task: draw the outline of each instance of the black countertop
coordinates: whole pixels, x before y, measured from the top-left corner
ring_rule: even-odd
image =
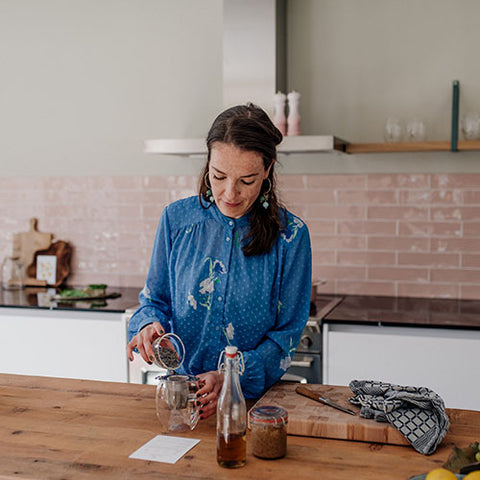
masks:
[[[8,291],[0,288],[0,307],[21,308],[29,308],[50,310],[87,311],[121,313],[130,308],[135,307],[138,303],[138,296],[141,289],[129,287],[108,287],[105,295],[120,294],[118,297],[92,300],[68,301],[52,300],[52,296],[56,294],[57,290],[53,288],[38,288],[28,287],[21,290],[15,291]]]
[[[401,326],[434,327],[462,329],[480,329],[480,300],[468,300],[398,297],[370,296],[355,296],[347,295],[333,310],[323,317],[322,322],[331,323],[356,324],[367,324]]]
[[[325,323],[361,324],[401,326],[434,327],[466,329],[480,329],[480,300],[466,300],[423,298],[350,295],[337,295],[319,294],[316,303],[316,317]],[[119,293],[120,297],[85,301],[50,301],[51,297],[55,294],[56,289],[35,288],[29,287],[19,291],[8,291],[0,289],[0,307],[27,308],[78,311],[100,311],[120,313],[137,305],[140,288],[126,287],[108,287],[106,294]]]

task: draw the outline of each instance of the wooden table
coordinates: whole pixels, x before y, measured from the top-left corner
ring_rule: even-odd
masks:
[[[0,374],[0,479],[61,479],[65,480],[102,479],[223,479],[232,478],[239,479],[272,478],[276,479],[369,480],[407,479],[441,465],[447,459],[453,443],[463,447],[480,438],[480,412],[449,410],[454,426],[434,455],[424,456],[409,447],[292,436],[288,437],[287,457],[277,460],[261,460],[251,454],[247,436],[247,466],[236,470],[230,470],[219,467],[216,462],[215,417],[201,421],[195,430],[184,435],[202,440],[174,465],[127,458],[131,453],[158,434],[165,434],[155,416],[154,386]],[[456,422],[456,415],[465,420]]]

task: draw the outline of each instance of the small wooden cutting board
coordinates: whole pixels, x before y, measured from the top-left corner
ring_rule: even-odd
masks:
[[[13,254],[21,259],[26,270],[32,263],[34,259],[35,252],[49,248],[52,243],[53,235],[52,233],[42,233],[37,230],[37,226],[38,220],[35,218],[30,218],[30,230],[27,232],[17,233],[13,235]]]
[[[294,392],[298,384],[286,383],[277,383],[253,406],[268,405],[282,406],[288,413],[288,421],[287,430],[288,434],[295,435],[380,443],[398,445],[410,445],[403,435],[388,423],[377,422],[373,420],[351,415],[320,403]],[[348,401],[353,395],[349,387],[315,384],[307,384],[309,389],[351,410],[359,412],[359,408]]]

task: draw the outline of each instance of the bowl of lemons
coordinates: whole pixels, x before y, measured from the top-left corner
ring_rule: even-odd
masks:
[[[455,480],[459,479],[466,480],[480,480],[480,444],[475,442],[463,448],[454,447],[448,459],[442,467],[435,468],[424,474],[412,477],[408,480]]]

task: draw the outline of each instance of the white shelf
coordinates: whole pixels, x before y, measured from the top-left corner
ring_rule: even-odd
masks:
[[[192,156],[201,155],[206,155],[206,148],[205,139],[201,138],[194,139],[161,139],[145,140],[144,145],[144,152],[147,153],[165,155]]]
[[[298,136],[286,136],[278,148],[278,153],[282,154],[317,153],[329,153],[335,150],[345,151],[347,142],[333,136],[325,135],[302,135]],[[153,154],[185,156],[204,156],[206,153],[206,148],[205,139],[158,139],[146,140],[144,143],[144,152]]]

